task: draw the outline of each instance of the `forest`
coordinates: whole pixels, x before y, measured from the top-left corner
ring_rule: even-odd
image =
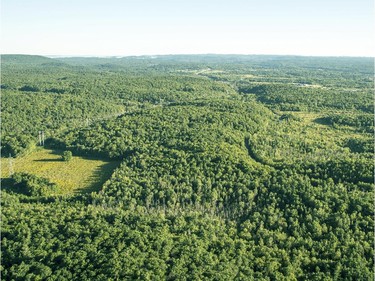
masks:
[[[374,280],[374,99],[374,67],[372,58],[220,55],[186,55],[91,58],[51,58],[27,55],[1,55],[1,62],[1,279],[9,280]],[[83,185],[67,191],[62,186],[69,183],[73,172],[78,178],[89,165],[72,170],[62,183],[53,179],[57,170],[70,169],[72,161],[103,161],[111,170],[104,173],[98,165],[93,168],[91,181],[105,177],[94,189]],[[37,154],[44,158],[31,158]]]

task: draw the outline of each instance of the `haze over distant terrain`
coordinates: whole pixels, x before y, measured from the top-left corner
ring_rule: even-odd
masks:
[[[140,1],[100,0],[60,1],[34,0],[29,1],[13,0],[3,0],[1,7],[1,24],[2,28],[1,43],[1,53],[12,54],[16,53],[46,55],[83,56],[113,56],[136,55],[216,53],[220,54],[284,54],[326,56],[374,56],[374,9],[372,0],[343,1],[335,0],[300,1],[294,0],[279,1],[275,0],[256,1],[252,0],[215,1],[211,0],[200,1],[196,0],[186,1],[156,1],[146,0]]]

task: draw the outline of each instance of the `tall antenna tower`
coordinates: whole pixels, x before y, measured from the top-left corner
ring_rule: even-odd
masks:
[[[44,146],[45,139],[45,135],[43,130],[42,132],[42,145]]]
[[[42,145],[42,141],[41,132],[40,130],[38,135],[39,139],[39,145],[41,146]]]

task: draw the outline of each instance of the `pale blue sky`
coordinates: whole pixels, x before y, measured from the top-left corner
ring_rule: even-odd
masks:
[[[1,0],[1,53],[16,53],[50,55],[82,55],[109,56],[204,53],[243,54],[273,54],[371,56],[375,56],[374,33],[374,5],[372,0],[225,0],[96,0]]]

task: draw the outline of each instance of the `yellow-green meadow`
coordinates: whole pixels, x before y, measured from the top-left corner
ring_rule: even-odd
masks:
[[[102,160],[95,158],[90,158],[75,156],[69,161],[63,161],[61,156],[64,151],[39,148],[26,155],[14,159],[5,158],[1,158],[1,178],[8,178],[11,171],[16,172],[25,172],[49,179],[51,182],[56,183],[63,194],[75,192],[89,192],[99,190],[103,184],[111,175],[114,169],[119,165],[119,161],[114,161]]]

